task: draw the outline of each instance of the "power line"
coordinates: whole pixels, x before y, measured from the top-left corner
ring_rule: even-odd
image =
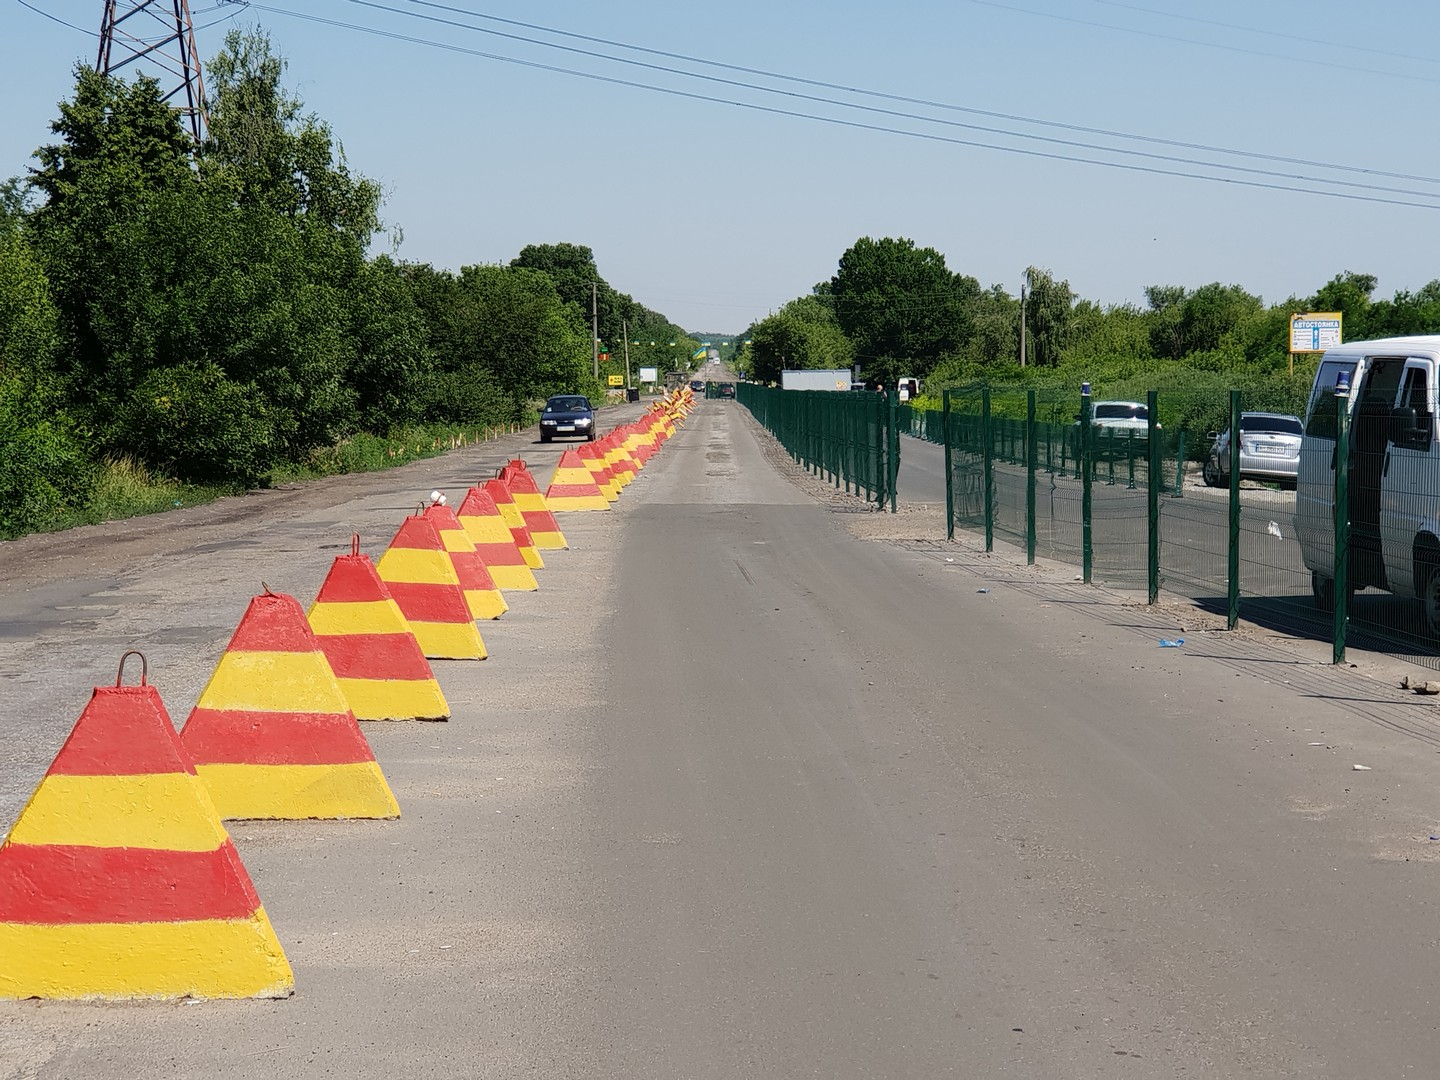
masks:
[[[1344,42],[1334,41],[1297,34],[1292,31],[1275,31],[1146,7],[1114,0],[1090,0],[1094,3],[1155,16],[1280,39],[1287,41],[1366,53],[1387,58],[1432,64],[1440,63],[1440,57],[1402,53]]]
[[[1314,195],[1337,199],[1432,210],[1440,209],[1440,204],[1272,182],[1157,167],[957,138],[928,132],[903,129],[687,91],[526,60],[333,19],[252,3],[252,9],[384,38],[607,84],[640,89],[684,99],[720,104],[767,114],[810,120],[834,126],[901,136],[949,145],[991,150],[1046,160],[1085,164],[1126,171],[1206,181],[1259,189]],[[1316,177],[1286,177],[1307,183],[1370,187]],[[1217,163],[1199,162],[1200,167],[1228,171],[1251,171]],[[1135,151],[1098,147],[1102,153],[1137,156]],[[1430,199],[1429,193],[1395,190],[1399,193]],[[916,116],[922,122],[940,122]],[[1006,132],[1015,138],[1027,136]]]
[[[1420,82],[1437,83],[1440,79],[1393,69],[1372,69],[1313,58],[1281,54],[1139,29],[1027,8],[994,0],[968,0],[972,4],[1043,18],[1159,40],[1163,40],[1249,56],[1285,60],[1295,63],[1335,69],[1373,76],[1386,76]]]
[[[1251,175],[1310,182],[1424,198],[1440,197],[1440,194],[1384,185],[1300,175],[1268,169],[1219,163],[1180,156],[1117,148],[1098,144],[924,116],[918,114],[841,101],[831,98],[762,86],[756,84],[683,70],[489,29],[434,16],[410,12],[371,0],[347,0],[359,6],[560,51],[727,86],[773,94],[792,99],[840,107],[897,119],[909,120],[1077,149],[1089,150],[1148,160],[1218,169]],[[411,0],[424,6],[441,6],[420,0]]]
[[[49,20],[58,24],[85,34],[93,38],[98,36],[95,31],[89,30],[68,22],[24,0],[15,0],[21,6]]]
[[[561,37],[709,67],[868,97],[1056,129],[1197,151],[1337,171],[1372,175],[1419,182],[1440,184],[1440,178],[1360,167],[1135,134],[1116,130],[1078,125],[912,97],[744,66],[567,31],[561,29],[493,15],[431,0],[407,0],[411,4]]]

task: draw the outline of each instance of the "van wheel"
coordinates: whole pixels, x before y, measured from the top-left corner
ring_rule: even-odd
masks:
[[[1213,457],[1206,459],[1202,472],[1204,483],[1209,487],[1217,487],[1221,486],[1221,479],[1217,464]]]
[[[1421,595],[1428,632],[1433,637],[1440,637],[1440,565],[1433,565],[1426,568],[1424,574],[1424,585]]]
[[[1333,578],[1323,576],[1312,570],[1312,593],[1316,608],[1322,612],[1329,613],[1334,612],[1335,598],[1335,583]]]

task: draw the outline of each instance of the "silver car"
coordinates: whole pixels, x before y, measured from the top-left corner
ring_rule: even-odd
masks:
[[[1301,420],[1293,415],[1259,412],[1243,412],[1240,419],[1240,477],[1245,478],[1279,481],[1283,486],[1294,486],[1298,475],[1300,450],[1303,427]],[[1210,432],[1213,444],[1204,466],[1203,475],[1206,484],[1213,487],[1229,486],[1230,432],[1228,427],[1223,433]]]

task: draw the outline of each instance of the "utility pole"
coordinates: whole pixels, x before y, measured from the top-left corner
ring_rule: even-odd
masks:
[[[622,320],[622,328],[625,365],[625,384],[627,391],[631,388],[631,374],[629,354],[628,325],[628,320]]]
[[[1027,270],[1025,279],[1022,283],[1020,294],[1020,342],[1019,363],[1022,368],[1026,366],[1026,315],[1028,272]]]
[[[598,283],[592,281],[592,352],[593,374],[597,380],[599,375],[599,367],[598,308]]]
[[[178,110],[198,149],[207,133],[208,119],[201,67],[188,0],[104,0],[96,72],[109,76],[137,61],[144,60],[147,67],[157,69],[163,99]]]

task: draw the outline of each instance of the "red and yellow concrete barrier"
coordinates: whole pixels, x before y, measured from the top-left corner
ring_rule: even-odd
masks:
[[[500,477],[507,485],[519,509],[537,550],[555,550],[568,548],[568,544],[534,477],[522,459],[512,459],[501,471]]]
[[[609,503],[583,460],[575,450],[566,450],[562,454],[546,494],[547,505],[556,511],[609,510]]]
[[[485,660],[487,653],[451,560],[433,523],[420,515],[411,515],[406,518],[377,565],[377,572],[400,608],[426,657],[432,659]]]
[[[206,791],[183,750],[160,697],[142,673],[140,686],[98,687],[0,850],[0,998],[109,999],[285,997],[294,991],[294,976],[264,909]]]
[[[607,465],[611,470],[622,490],[632,482],[638,472],[638,466],[625,449],[623,433],[617,428],[600,441]]]
[[[222,819],[398,818],[399,808],[299,603],[292,596],[268,592],[253,599],[179,736]]]
[[[435,527],[454,567],[472,618],[478,620],[496,620],[508,610],[508,605],[482,558],[454,512],[444,503],[435,503],[426,507],[424,515]]]
[[[504,517],[488,492],[479,487],[471,487],[457,512],[458,519],[481,557],[485,562],[493,580],[501,590],[533,591],[539,588],[535,576],[526,562]]]
[[[510,530],[515,543],[526,563],[532,569],[542,569],[545,563],[530,534],[518,505],[506,482],[497,477],[484,481],[483,487],[493,500]]]
[[[596,484],[608,502],[614,503],[618,498],[619,488],[612,471],[607,464],[603,453],[596,444],[585,444],[579,448],[577,452],[591,474]]]
[[[436,678],[400,608],[384,584],[369,557],[361,553],[357,536],[350,555],[336,558],[307,617],[350,708],[359,720],[447,720],[451,713]]]

